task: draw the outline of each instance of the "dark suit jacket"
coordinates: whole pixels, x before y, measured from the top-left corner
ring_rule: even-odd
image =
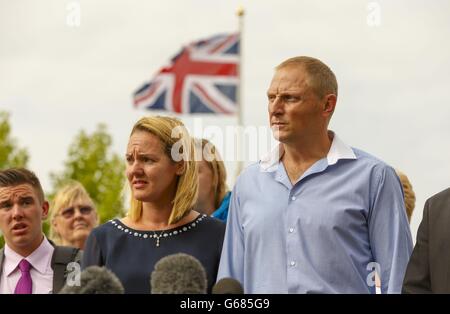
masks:
[[[426,201],[423,214],[423,218],[418,230],[416,243],[407,268],[403,284],[402,293],[450,293],[450,188],[433,196]]]
[[[53,270],[54,274],[53,279],[53,293],[57,293],[61,290],[64,285],[66,280],[67,264],[71,262],[77,262],[81,267],[82,251],[71,247],[56,246],[53,242],[49,240],[49,241],[55,248],[52,258],[51,262],[51,266]],[[2,247],[0,250],[0,279],[2,272],[3,268],[4,254],[4,250]]]

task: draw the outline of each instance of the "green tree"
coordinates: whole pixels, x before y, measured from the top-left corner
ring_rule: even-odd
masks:
[[[0,169],[3,169],[13,167],[26,167],[29,157],[28,153],[26,149],[17,147],[17,143],[15,139],[11,137],[11,127],[9,123],[9,114],[6,112],[0,111]]]
[[[49,199],[52,199],[58,189],[71,180],[76,180],[82,183],[96,204],[100,217],[101,223],[120,215],[124,212],[123,189],[125,182],[125,174],[124,176],[125,165],[122,158],[111,151],[112,138],[107,132],[106,124],[99,124],[97,128],[92,134],[88,134],[82,129],[69,147],[68,157],[65,163],[64,170],[60,173],[50,173],[53,188],[53,192],[49,195]]]
[[[9,121],[9,113],[0,110],[0,169],[4,169],[12,167],[26,167],[29,157],[27,150],[23,148],[18,148],[16,140],[11,135],[11,127]],[[0,249],[4,244],[4,240],[0,233]]]

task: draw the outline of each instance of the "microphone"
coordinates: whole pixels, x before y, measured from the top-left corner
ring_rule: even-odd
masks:
[[[232,278],[222,278],[213,286],[212,290],[212,294],[244,294],[244,291],[242,286],[239,281],[236,280]]]
[[[81,272],[80,277],[79,285],[75,284],[68,285],[68,283],[63,287],[59,294],[124,294],[124,288],[122,284],[115,274],[110,271],[104,267],[94,266],[89,266]]]
[[[206,272],[200,261],[194,257],[190,255],[182,253],[169,255],[161,259],[155,264],[155,268],[151,275],[151,294],[207,294],[207,279]]]

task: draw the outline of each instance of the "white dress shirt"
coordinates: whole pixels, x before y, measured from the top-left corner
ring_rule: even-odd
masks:
[[[24,257],[18,254],[5,244],[4,251],[4,259],[3,268],[0,280],[0,294],[13,294],[16,286],[21,276],[20,270],[18,266],[22,259],[26,259],[32,266],[30,272],[33,284],[32,289],[32,294],[45,294],[52,293],[53,285],[53,270],[51,267],[51,261],[54,251],[54,247],[49,242],[45,236],[43,240],[37,249],[28,256]]]

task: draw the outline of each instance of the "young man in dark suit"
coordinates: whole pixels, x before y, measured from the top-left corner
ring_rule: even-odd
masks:
[[[419,227],[417,235],[417,240],[407,268],[403,284],[402,293],[450,293],[450,187],[428,199],[425,204],[422,221]]]
[[[66,281],[68,263],[74,262],[79,264],[81,253],[78,249],[56,246],[44,236],[42,229],[42,222],[48,215],[49,205],[45,198],[40,182],[34,173],[26,169],[20,168],[13,168],[0,171],[0,227],[6,242],[4,248],[0,249],[0,294],[39,294],[56,293],[62,288]],[[80,269],[72,264],[70,270]]]

